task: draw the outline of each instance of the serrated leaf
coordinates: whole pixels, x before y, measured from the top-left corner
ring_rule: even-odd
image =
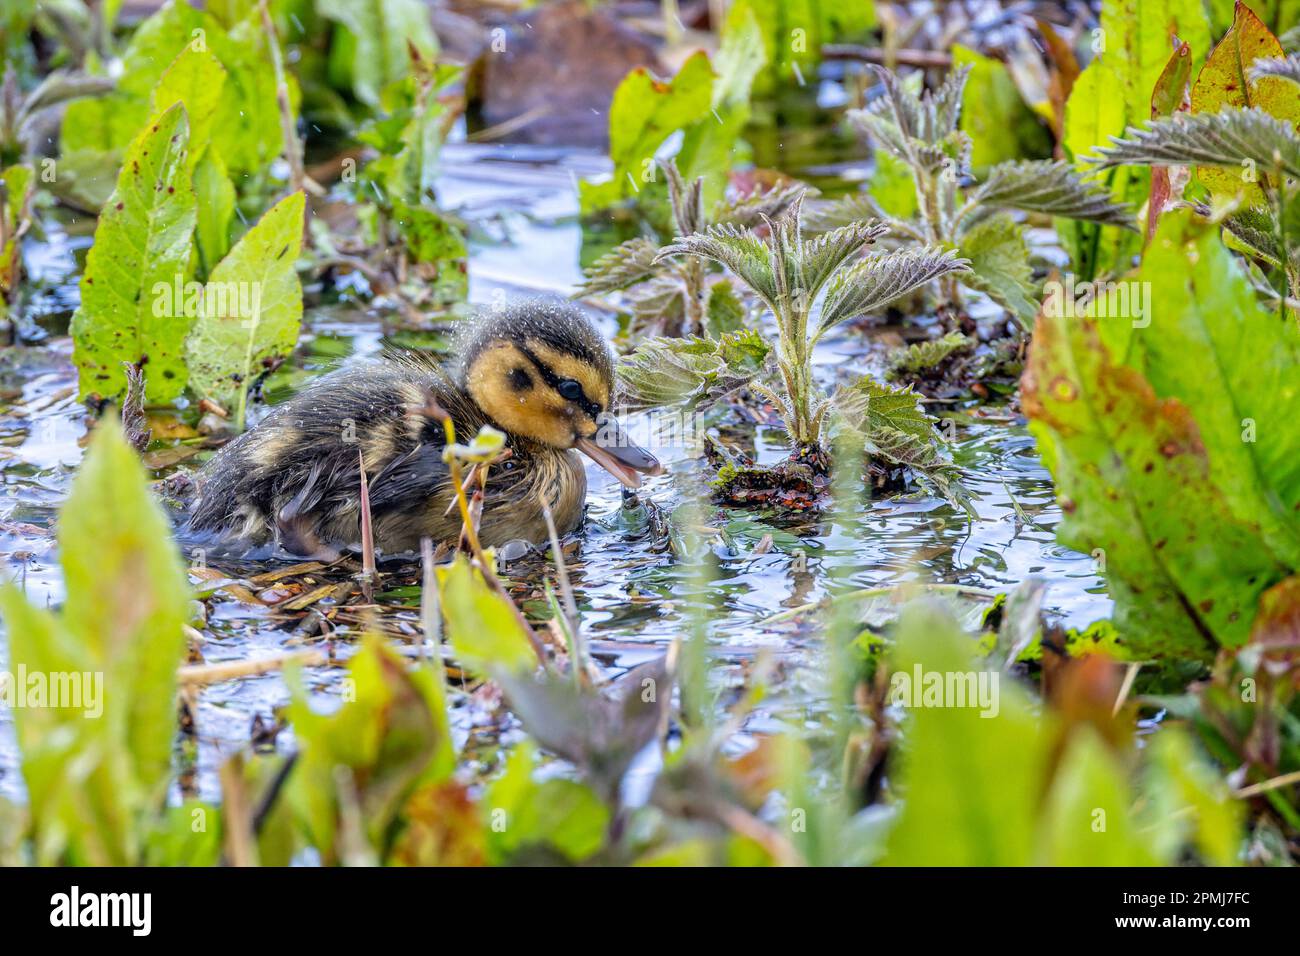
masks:
[[[741,331],[714,339],[699,337],[686,338],[664,337],[645,340],[619,363],[619,374],[628,404],[634,407],[654,407],[697,402],[713,391],[725,391],[738,387],[754,377],[762,368],[771,347],[755,332]]]
[[[1228,108],[1217,114],[1178,115],[1153,121],[1143,128],[1130,127],[1123,139],[1114,140],[1112,146],[1097,149],[1098,158],[1093,161],[1102,169],[1127,164],[1217,166],[1232,171],[1244,185],[1251,185],[1242,179],[1244,161],[1254,164],[1262,174],[1269,172],[1277,165],[1287,176],[1300,177],[1300,138],[1288,124],[1261,110]]]
[[[1255,61],[1250,68],[1250,78],[1257,81],[1265,77],[1278,77],[1300,86],[1300,55],[1293,55],[1288,57],[1262,58]]]
[[[960,280],[963,284],[982,292],[1010,311],[1024,327],[1030,327],[1038,310],[1037,290],[1031,280],[1032,272],[1029,261],[1029,250],[1018,224],[1006,214],[999,214],[982,220],[964,234],[960,240],[959,253],[969,260],[970,271],[961,274]]]
[[[1245,3],[1236,3],[1233,26],[1211,51],[1191,90],[1191,105],[1193,114],[1217,114],[1227,108],[1258,109],[1280,120],[1292,129],[1300,122],[1300,97],[1295,88],[1284,79],[1269,75],[1250,80],[1252,66],[1257,60],[1282,57],[1284,52],[1278,39]],[[1243,192],[1247,204],[1258,204],[1264,195],[1255,183],[1220,168],[1197,170],[1197,177],[1212,193],[1233,196]],[[1264,163],[1260,171],[1265,172],[1271,168],[1272,163]]]
[[[661,259],[675,255],[694,255],[719,262],[738,276],[770,305],[778,298],[779,292],[772,254],[768,244],[751,232],[733,224],[715,224],[703,233],[678,238],[658,251],[657,258]]]
[[[803,240],[799,257],[800,267],[798,276],[791,276],[790,286],[814,298],[836,271],[868,245],[887,233],[888,228],[885,224],[873,221],[853,223],[824,233],[811,240]],[[798,209],[795,205],[787,215],[798,216]]]
[[[730,202],[721,202],[715,207],[712,219],[714,223],[728,223],[746,228],[753,228],[762,224],[764,218],[772,219],[784,214],[795,200],[816,194],[816,190],[801,182],[791,182]]]
[[[827,290],[818,325],[819,335],[838,323],[860,315],[873,313],[905,295],[945,275],[968,271],[968,264],[951,251],[923,248],[884,254],[870,255],[835,275]]]
[[[883,428],[890,428],[926,441],[932,441],[935,437],[933,426],[920,407],[919,396],[909,387],[895,387],[878,382],[870,376],[864,376],[854,384],[837,392],[834,399],[836,409],[853,428],[869,435]]]
[[[1003,163],[990,170],[988,179],[976,189],[971,199],[986,206],[1000,207],[1135,228],[1129,206],[1114,202],[1104,186],[1095,182],[1085,182],[1065,162],[1041,160]]]
[[[898,350],[891,355],[887,378],[895,378],[907,374],[918,374],[936,367],[953,354],[973,348],[977,342],[959,331],[954,330],[937,339],[924,340]]]
[[[637,237],[621,244],[596,260],[586,272],[586,279],[574,295],[581,296],[619,291],[651,277],[657,271],[656,258],[659,253],[659,247],[648,239]]]
[[[81,303],[72,319],[71,330],[82,395],[118,396],[127,386],[121,363],[148,363],[146,400],[166,403],[180,394],[187,380],[183,345],[190,321],[180,303],[159,300],[159,290],[172,290],[188,276],[192,236],[198,214],[188,172],[188,125],[184,109],[177,104],[144,129],[128,147],[117,185],[99,220],[81,283]]]
[[[290,353],[296,344],[302,311],[302,291],[294,266],[301,246],[305,197],[301,191],[291,194],[267,211],[213,270],[203,291],[203,306],[184,345],[193,390],[236,412],[236,423],[242,428],[242,413],[247,389],[264,361]]]

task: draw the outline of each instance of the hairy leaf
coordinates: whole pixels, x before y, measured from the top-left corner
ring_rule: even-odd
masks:
[[[647,239],[639,237],[624,242],[596,260],[586,272],[586,279],[575,294],[579,296],[619,291],[648,278],[656,272],[656,264],[659,248]]]
[[[878,382],[870,376],[864,376],[855,383],[837,392],[834,399],[836,409],[854,429],[869,435],[882,428],[891,428],[926,441],[933,441],[935,437],[933,426],[919,406],[919,396],[909,387],[894,387]]]
[[[795,200],[816,194],[816,190],[802,183],[792,182],[730,202],[721,202],[714,210],[712,221],[718,223],[729,223],[747,228],[753,228],[762,224],[764,218],[773,219],[785,213]]]
[[[1093,161],[1102,169],[1126,164],[1147,165],[1185,165],[1216,166],[1234,170],[1242,185],[1249,185],[1241,176],[1245,161],[1256,165],[1261,172],[1271,171],[1276,163],[1287,176],[1300,177],[1300,138],[1288,124],[1259,109],[1227,109],[1217,114],[1196,114],[1155,120],[1143,128],[1129,128],[1125,138],[1114,140],[1114,146],[1098,149],[1099,158]]]
[[[188,124],[183,106],[174,105],[141,132],[128,148],[117,185],[98,223],[81,282],[81,304],[72,318],[71,329],[82,394],[119,395],[127,387],[121,363],[147,363],[147,400],[166,402],[181,394],[187,378],[182,349],[190,321],[173,291],[188,278],[192,236],[198,214],[188,172]]]
[[[987,206],[1002,207],[1134,228],[1131,212],[1127,205],[1114,202],[1102,184],[1082,180],[1065,162],[1042,160],[1009,162],[993,167],[987,180],[975,190],[971,200]]]
[[[683,254],[694,255],[719,262],[738,276],[771,306],[780,295],[772,255],[768,244],[751,232],[733,223],[714,224],[702,233],[678,238],[658,252],[657,259]]]
[[[952,252],[924,248],[869,256],[837,274],[831,282],[824,300],[818,327],[820,335],[838,323],[857,316],[874,312],[907,294],[945,275],[968,272],[968,263]]]
[[[1039,307],[1035,285],[1031,280],[1032,272],[1029,261],[1029,251],[1018,224],[1006,214],[999,214],[982,220],[967,231],[960,241],[959,252],[970,262],[970,271],[960,275],[961,283],[984,293],[1011,312],[1024,327],[1031,326]]]
[[[1255,60],[1250,69],[1250,78],[1257,81],[1265,77],[1278,77],[1300,86],[1300,55],[1294,54],[1288,57],[1281,57]]]
[[[699,401],[714,391],[723,392],[736,388],[753,378],[762,368],[770,348],[757,332],[741,331],[724,335],[717,339],[664,337],[645,340],[619,364],[619,373],[627,404],[633,407],[654,407]]]
[[[910,374],[918,374],[937,367],[951,355],[974,348],[976,341],[962,333],[954,330],[937,339],[927,339],[898,350],[891,355],[887,378],[897,378]]]

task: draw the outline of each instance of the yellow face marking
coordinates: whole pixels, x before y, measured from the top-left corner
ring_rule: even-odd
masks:
[[[501,341],[489,345],[475,358],[466,375],[466,385],[475,403],[500,426],[508,432],[535,440],[554,447],[567,448],[572,445],[575,433],[575,419],[571,405],[544,383],[528,358],[512,343]],[[530,385],[524,390],[511,385],[512,372],[523,369],[529,377]]]
[[[609,384],[597,368],[570,354],[556,350],[537,340],[527,340],[527,346],[543,365],[549,368],[560,378],[570,378],[579,382],[587,398],[598,404],[604,409],[609,408]]]

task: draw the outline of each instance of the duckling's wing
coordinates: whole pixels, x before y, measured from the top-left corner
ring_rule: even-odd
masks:
[[[369,495],[372,512],[378,517],[382,512],[393,511],[422,510],[427,507],[429,500],[438,491],[449,492],[449,471],[442,457],[442,446],[421,443],[405,453],[391,460],[369,482]]]

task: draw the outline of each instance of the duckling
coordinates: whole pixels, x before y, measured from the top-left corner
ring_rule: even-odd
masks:
[[[478,537],[486,547],[520,539],[539,545],[548,539],[542,505],[549,505],[559,533],[575,530],[583,519],[586,481],[580,450],[630,488],[639,487],[641,474],[661,475],[663,468],[654,457],[628,440],[610,411],[615,382],[612,351],[584,314],[568,304],[538,300],[473,318],[454,344],[460,362],[452,373],[418,353],[386,353],[382,358],[325,375],[226,446],[198,473],[189,530],[248,545],[274,544],[293,554],[323,559],[360,542],[360,465],[366,469],[375,547],[387,554],[416,550],[422,537],[454,544],[462,528],[443,451],[445,439],[440,409],[451,416],[458,438],[472,438],[484,424],[504,431],[512,455],[489,470]]]

